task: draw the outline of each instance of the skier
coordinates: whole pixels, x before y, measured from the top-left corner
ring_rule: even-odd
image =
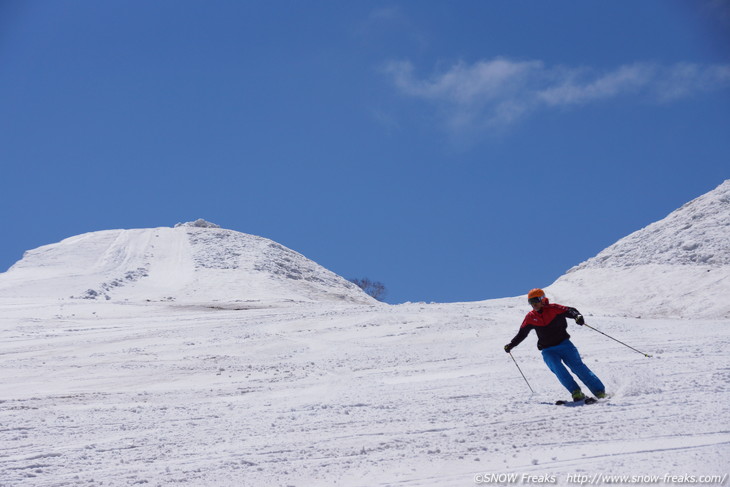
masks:
[[[606,398],[605,387],[598,377],[583,363],[577,349],[570,340],[570,336],[567,332],[567,325],[566,316],[574,319],[577,324],[582,326],[585,322],[583,316],[574,308],[550,303],[542,289],[532,289],[528,294],[528,303],[534,308],[526,316],[519,330],[511,342],[504,346],[504,350],[508,353],[525,339],[533,328],[536,332],[538,337],[537,348],[542,351],[543,358],[549,368],[557,377],[560,382],[571,394],[573,401],[585,400],[586,396],[565,366],[569,367],[597,398]]]

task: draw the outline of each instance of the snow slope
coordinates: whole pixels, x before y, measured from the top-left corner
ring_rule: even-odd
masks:
[[[265,305],[324,300],[369,303],[373,300],[353,284],[297,253],[271,240],[220,228],[213,224],[200,221],[169,228],[100,231],[77,236],[30,251],[6,273],[0,275],[0,298],[35,300],[52,298],[126,301],[167,301],[182,304],[205,304],[221,306]]]
[[[650,360],[585,328],[571,327],[572,338],[613,395],[609,402],[576,408],[554,406],[552,402],[567,395],[541,361],[532,336],[512,353],[536,392],[532,394],[502,346],[513,336],[526,309],[523,303],[508,299],[480,303],[352,306],[321,303],[271,309],[223,310],[83,301],[54,305],[54,309],[6,308],[0,316],[0,366],[5,372],[0,378],[0,486],[154,485],[225,486],[470,486],[483,475],[519,475],[546,476],[559,485],[574,485],[574,475],[602,476],[727,475],[730,447],[729,413],[728,321],[694,321],[690,338],[684,321],[591,317],[592,324],[656,356]]]
[[[174,228],[95,232],[32,251],[0,278],[0,430],[0,486],[434,486],[541,484],[560,485],[727,485],[730,453],[729,319],[638,318],[617,313],[595,293],[593,272],[616,271],[614,286],[640,291],[666,278],[651,269],[666,269],[691,290],[700,280],[688,281],[698,264],[644,263],[625,267],[585,266],[572,272],[548,291],[605,305],[585,310],[589,324],[653,356],[648,358],[585,327],[570,326],[570,332],[586,362],[606,384],[611,399],[588,407],[557,407],[552,402],[567,395],[542,361],[533,334],[512,352],[515,361],[501,349],[516,332],[527,308],[523,297],[471,303],[386,305],[362,298],[338,277],[271,241],[195,223]],[[677,295],[674,302],[684,308],[712,308],[725,281],[721,280],[694,295]],[[721,246],[708,274],[725,272]],[[535,392],[531,394],[515,360]],[[590,280],[588,288],[574,277]]]
[[[702,318],[730,318],[730,263],[730,179],[715,189],[689,202],[666,217],[620,240],[595,256],[570,270],[546,290],[559,301],[572,302],[577,307],[588,309],[599,309],[603,312],[628,316]]]

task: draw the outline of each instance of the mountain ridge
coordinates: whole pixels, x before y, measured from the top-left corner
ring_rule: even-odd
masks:
[[[725,266],[730,265],[730,190],[730,180],[726,180],[715,189],[688,202],[662,219],[624,237],[595,256],[570,269],[568,273],[587,268],[614,267],[626,267],[649,264],[694,265]]]
[[[227,229],[200,220],[190,224],[144,229],[107,230],[82,234],[26,252],[21,260],[0,276],[0,295],[33,298],[122,300],[127,301],[226,302],[286,302],[327,301],[372,304],[373,300],[353,284],[300,254],[272,240]]]
[[[570,269],[547,288],[556,300],[568,302],[586,309],[600,310],[602,314],[656,318],[660,317],[717,319],[730,317],[730,300],[726,299],[730,292],[730,180],[726,180],[716,188],[688,202],[662,219],[626,236],[593,257]]]

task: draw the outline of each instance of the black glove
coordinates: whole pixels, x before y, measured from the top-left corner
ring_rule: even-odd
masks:
[[[514,347],[512,344],[508,344],[504,346],[504,349],[506,353],[510,353],[511,349],[515,348]]]
[[[575,320],[576,324],[581,326],[585,324],[584,317],[580,314],[576,316]]]

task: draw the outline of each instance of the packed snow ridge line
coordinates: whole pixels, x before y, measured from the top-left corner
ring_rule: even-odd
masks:
[[[600,268],[629,267],[653,264],[723,266],[730,266],[730,180],[726,180],[715,189],[687,203],[671,213],[667,217],[631,234],[608,247],[592,258],[569,270],[568,273],[588,268]]]

